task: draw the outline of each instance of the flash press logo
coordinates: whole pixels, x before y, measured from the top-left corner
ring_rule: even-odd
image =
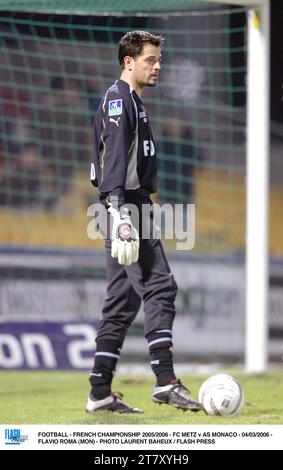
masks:
[[[8,428],[10,429],[5,429],[5,445],[19,445],[28,440],[28,436],[26,435],[21,435],[21,433],[20,429],[16,428]]]

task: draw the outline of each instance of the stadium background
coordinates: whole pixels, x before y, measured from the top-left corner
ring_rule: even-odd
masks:
[[[194,250],[184,253],[174,251],[175,241],[165,243],[171,265],[179,285],[175,331],[175,354],[178,361],[244,361],[245,243],[246,109],[246,13],[244,9],[201,5],[201,9],[189,9],[184,1],[174,2],[175,9],[187,6],[183,15],[173,16],[170,11],[160,16],[160,2],[144,2],[144,9],[153,9],[153,13],[135,17],[136,2],[120,2],[120,12],[114,2],[96,2],[100,15],[88,15],[89,2],[83,2],[80,14],[57,14],[39,10],[39,4],[44,9],[45,2],[36,2],[37,12],[25,12],[26,2],[13,2],[18,6],[14,12],[7,10],[7,2],[0,1],[1,13],[0,34],[1,80],[0,131],[0,367],[5,369],[22,368],[41,369],[71,368],[78,369],[90,368],[94,349],[94,339],[106,288],[102,242],[87,238],[87,208],[95,199],[95,191],[88,181],[92,150],[92,120],[100,99],[106,89],[119,75],[117,60],[117,42],[124,32],[131,29],[145,29],[165,34],[166,40],[161,78],[157,89],[145,91],[145,103],[150,115],[158,146],[159,166],[159,190],[155,200],[161,202],[196,203],[196,244]],[[282,175],[282,105],[279,66],[280,43],[279,6],[272,2],[271,85],[272,113],[270,167],[270,267],[269,350],[271,360],[282,361],[283,318],[282,311],[283,251],[281,205],[283,192]],[[142,362],[147,353],[140,313],[127,339],[122,360],[132,359]],[[169,2],[162,2],[163,8],[172,9]],[[67,9],[66,2],[56,3]],[[123,9],[132,12],[122,16]]]

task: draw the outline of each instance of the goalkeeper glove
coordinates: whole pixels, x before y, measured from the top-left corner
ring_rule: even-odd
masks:
[[[124,265],[129,265],[137,261],[139,256],[139,235],[137,231],[132,224],[129,211],[127,208],[123,208],[119,211],[111,207],[108,210],[113,217],[111,252],[111,256],[118,259],[119,264]]]

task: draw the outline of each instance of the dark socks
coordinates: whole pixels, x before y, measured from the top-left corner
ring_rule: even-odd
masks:
[[[91,393],[94,398],[98,400],[105,398],[110,395],[111,391],[111,385],[118,360],[119,359],[120,349],[117,345],[117,341],[105,340],[103,341],[98,341],[94,361],[94,366],[90,375],[89,380],[92,387]]]
[[[177,378],[174,373],[173,360],[173,355],[171,350],[172,346],[172,334],[170,330],[159,330],[148,335],[147,338],[149,346],[150,358],[151,366],[153,371],[156,376],[157,380],[157,386],[163,386],[169,384],[172,380]]]

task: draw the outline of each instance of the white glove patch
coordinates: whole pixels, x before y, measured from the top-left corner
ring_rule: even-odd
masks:
[[[108,210],[113,217],[112,235],[111,252],[111,256],[118,259],[119,264],[124,265],[129,265],[133,263],[138,261],[139,253],[139,236],[137,231],[132,224],[129,213],[122,210],[121,212],[117,210],[112,207],[111,206]]]

